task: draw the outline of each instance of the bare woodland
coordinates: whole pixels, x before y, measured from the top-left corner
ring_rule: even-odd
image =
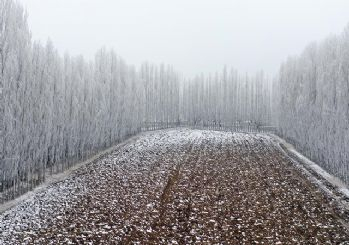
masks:
[[[67,54],[63,55],[58,53],[50,40],[45,45],[32,40],[25,11],[18,2],[10,0],[0,0],[0,203],[14,198],[32,189],[44,181],[49,174],[63,171],[75,163],[140,132],[152,124],[167,127],[186,125],[205,127],[214,126],[232,127],[238,124],[252,124],[256,127],[273,126],[277,134],[292,142],[305,155],[348,184],[349,176],[349,27],[340,34],[330,37],[323,41],[309,45],[302,54],[296,57],[291,57],[281,65],[279,72],[275,77],[270,77],[262,72],[255,74],[240,74],[236,69],[225,67],[215,74],[199,75],[192,79],[186,79],[170,65],[145,63],[139,67],[128,64],[112,50],[101,49],[97,51],[94,60],[86,60],[81,56],[74,57]]]

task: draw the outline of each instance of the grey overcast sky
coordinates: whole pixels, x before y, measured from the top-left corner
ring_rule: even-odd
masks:
[[[87,58],[92,59],[97,49],[103,47],[112,48],[130,64],[137,65],[146,60],[151,62],[171,64],[185,75],[190,76],[203,72],[213,72],[217,70],[221,70],[224,65],[232,66],[243,72],[254,72],[262,69],[271,75],[275,74],[281,63],[287,56],[299,54],[308,43],[326,38],[330,34],[339,34],[349,22],[349,0],[343,0],[160,0],[20,0],[28,10],[29,16],[29,25],[34,39],[44,42],[50,37],[55,46],[62,54],[66,51],[73,55],[82,54]]]

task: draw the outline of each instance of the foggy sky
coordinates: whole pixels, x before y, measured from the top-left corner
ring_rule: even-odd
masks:
[[[275,74],[281,63],[290,55],[295,55],[300,53],[306,45],[312,41],[321,40],[330,34],[339,34],[349,22],[349,0],[227,0],[20,0],[28,10],[29,18],[29,25],[34,39],[45,42],[49,37],[62,55],[66,51],[73,55],[82,54],[89,59],[93,58],[96,51],[102,47],[112,48],[130,64],[137,65],[146,60],[155,63],[163,62],[167,64],[171,64],[185,75],[190,76],[203,72],[207,73],[222,69],[224,65],[233,66],[241,72],[253,72],[263,69],[270,75]]]

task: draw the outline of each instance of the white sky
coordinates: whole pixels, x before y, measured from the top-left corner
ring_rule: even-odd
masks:
[[[289,55],[299,54],[308,43],[317,40],[321,40],[330,34],[340,33],[349,22],[349,0],[344,0],[20,0],[27,8],[29,15],[29,23],[34,39],[44,42],[50,37],[56,48],[63,54],[66,50],[71,54],[82,54],[87,58],[93,58],[95,51],[103,46],[113,49],[129,63],[137,65],[146,60],[156,63],[164,62],[173,66],[187,76],[221,70],[224,65],[232,66],[243,72],[253,72],[263,69],[272,76],[277,71],[281,63]]]

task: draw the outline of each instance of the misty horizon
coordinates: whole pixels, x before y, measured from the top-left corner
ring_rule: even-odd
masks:
[[[271,0],[262,3],[257,1],[199,1],[192,1],[188,3],[182,0],[174,2],[166,1],[157,1],[147,2],[138,0],[128,1],[101,1],[81,0],[72,2],[65,0],[61,1],[53,0],[46,1],[32,0],[20,0],[27,10],[29,26],[34,40],[38,40],[43,43],[49,38],[62,56],[66,52],[72,55],[82,55],[88,59],[93,59],[96,52],[103,47],[114,50],[130,64],[138,66],[143,62],[148,61],[156,64],[163,63],[171,65],[185,76],[190,77],[203,73],[213,73],[221,70],[223,66],[233,67],[242,73],[246,72],[252,74],[261,70],[271,76],[275,75],[284,61],[290,56],[299,55],[310,42],[322,40],[331,34],[340,34],[349,21],[346,9],[349,9],[349,3],[345,1],[310,1],[306,2],[298,1],[290,1],[282,2]]]

